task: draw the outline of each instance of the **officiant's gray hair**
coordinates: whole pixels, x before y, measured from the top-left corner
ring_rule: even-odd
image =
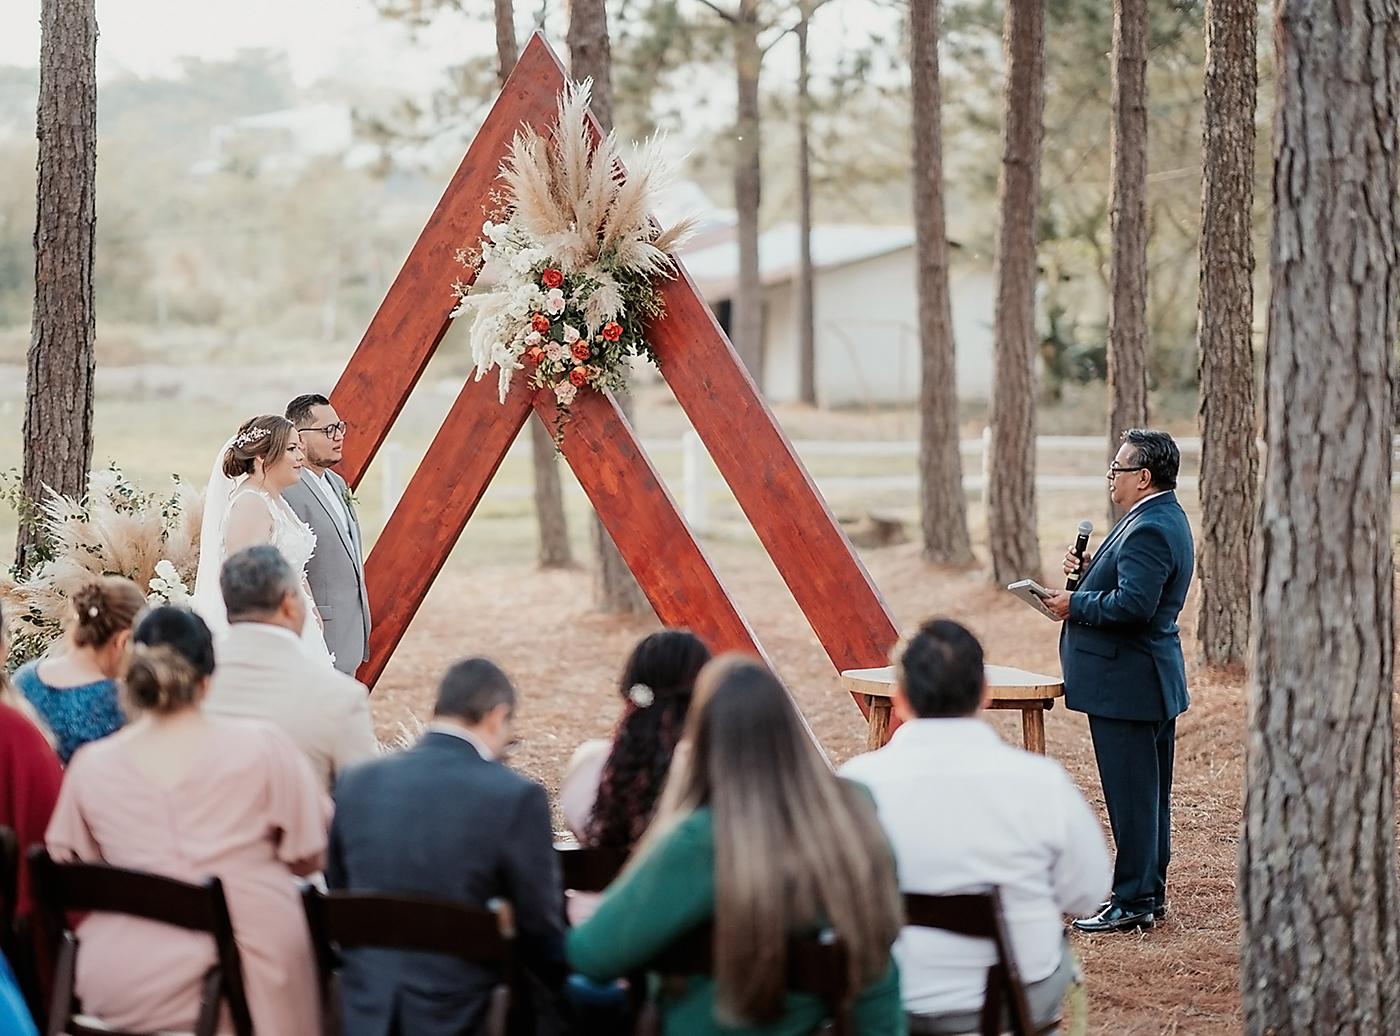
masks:
[[[474,657],[457,662],[447,670],[440,685],[434,715],[457,718],[469,724],[479,723],[491,710],[502,704],[508,705],[513,712],[516,699],[515,690],[509,678],[501,668],[486,658]]]
[[[220,574],[220,586],[230,623],[269,615],[276,612],[287,594],[298,592],[298,582],[290,565],[276,548],[270,545],[256,545],[245,549],[231,556],[225,561]]]

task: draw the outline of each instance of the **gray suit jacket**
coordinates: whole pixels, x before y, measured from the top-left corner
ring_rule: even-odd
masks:
[[[523,964],[550,984],[562,980],[564,919],[560,872],[553,845],[549,803],[544,789],[498,762],[484,760],[469,742],[447,733],[429,731],[415,747],[349,768],[338,780],[325,876],[330,889],[429,896],[481,907],[498,896],[513,905]],[[480,966],[437,955],[392,950],[362,949],[344,952],[341,974],[344,1036],[455,1036],[475,1032],[495,976]]]
[[[307,567],[308,581],[324,626],[325,643],[335,657],[335,667],[352,676],[367,657],[371,620],[363,567],[363,549],[359,522],[353,505],[346,505],[351,520],[348,537],[320,491],[310,481],[314,476],[303,470],[301,481],[285,490],[282,495],[297,516],[314,530],[317,541],[316,549]],[[343,500],[350,495],[343,479],[333,471],[326,471],[326,479]]]

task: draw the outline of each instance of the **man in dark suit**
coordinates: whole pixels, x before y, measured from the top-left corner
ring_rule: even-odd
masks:
[[[1060,646],[1067,707],[1087,714],[1116,850],[1112,897],[1097,915],[1074,922],[1075,929],[1090,933],[1123,931],[1149,927],[1165,914],[1166,873],[1170,855],[1170,804],[1176,719],[1189,705],[1177,619],[1186,598],[1195,564],[1191,528],[1174,492],[1179,468],[1179,450],[1165,432],[1134,429],[1127,431],[1108,473],[1113,503],[1125,512],[1095,553],[1084,555],[1081,580],[1075,592],[1053,591],[1045,604],[1064,622]],[[1067,574],[1080,570],[1082,563],[1070,552],[1064,561]]]
[[[326,874],[329,888],[424,895],[482,907],[495,898],[505,899],[513,908],[522,962],[543,990],[557,989],[563,978],[563,897],[545,789],[498,762],[509,743],[516,694],[505,673],[487,659],[473,658],[452,665],[441,683],[432,723],[417,747],[350,768],[337,782]],[[346,1036],[451,1036],[474,1031],[497,977],[484,968],[441,956],[388,950],[347,951],[341,979]],[[519,1031],[546,1031],[542,1018],[552,1010],[552,996],[513,997],[513,1015],[532,1018]]]

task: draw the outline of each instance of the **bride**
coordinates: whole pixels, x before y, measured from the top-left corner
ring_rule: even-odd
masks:
[[[333,660],[326,646],[318,613],[306,581],[305,568],[316,546],[315,534],[282,499],[281,492],[298,481],[303,463],[301,441],[292,423],[281,416],[264,415],[246,421],[226,444],[216,460],[205,497],[200,555],[192,604],[217,637],[229,628],[219,580],[223,560],[247,547],[268,543],[277,548],[299,576],[307,614],[300,639],[307,653],[330,664]]]

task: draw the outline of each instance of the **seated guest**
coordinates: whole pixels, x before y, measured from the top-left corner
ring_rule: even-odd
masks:
[[[989,699],[981,646],[969,631],[948,619],[927,622],[894,653],[896,682],[892,709],[903,722],[884,749],[851,759],[840,772],[870,788],[895,851],[903,891],[949,895],[998,886],[1015,955],[1037,1027],[1058,1019],[1063,996],[1076,970],[1063,935],[1062,914],[1083,914],[1106,898],[1111,870],[1102,831],[1087,802],[1057,762],[1006,744],[979,716]],[[977,1030],[988,968],[995,960],[991,944],[945,932],[912,927],[905,930],[896,947],[911,1033],[959,1033]]]
[[[55,859],[105,863],[196,883],[214,875],[222,880],[241,954],[253,1026],[258,1033],[316,1033],[320,1022],[313,953],[294,877],[320,871],[325,848],[328,805],[305,759],[286,735],[268,724],[208,717],[201,708],[215,664],[212,638],[204,621],[187,608],[163,607],[153,611],[139,624],[123,691],[140,716],[114,736],[81,748],[70,764],[46,838]],[[123,1030],[189,1031],[197,1017],[203,976],[216,957],[210,937],[120,915],[91,913],[80,925],[75,987],[86,1011]]]
[[[663,987],[664,1032],[686,1033],[807,1034],[821,1023],[825,1008],[814,996],[786,991],[788,937],[831,927],[848,948],[856,1033],[903,1033],[898,977],[890,952],[902,918],[892,856],[866,791],[833,776],[776,678],[758,661],[730,655],[710,663],[700,675],[692,708],[656,817],[630,865],[604,895],[593,916],[567,936],[569,965],[599,982],[636,972],[676,939],[709,922],[714,922],[713,977],[694,976]]]
[[[205,710],[212,715],[264,720],[283,729],[308,758],[323,787],[329,792],[334,776],[351,764],[378,754],[368,706],[368,692],[362,684],[307,654],[300,636],[307,612],[298,578],[276,547],[261,544],[238,552],[224,562],[219,581],[231,628],[217,646],[217,665]]]
[[[135,583],[119,576],[104,576],[80,588],[71,598],[72,618],[65,639],[64,653],[29,663],[17,671],[13,681],[55,737],[59,758],[65,765],[79,746],[110,735],[125,721],[118,703],[117,683],[126,662],[132,626],[146,609],[146,600]]]
[[[416,747],[351,768],[338,779],[326,879],[330,889],[423,895],[483,908],[496,897],[511,903],[525,967],[554,986],[562,980],[562,895],[545,789],[509,769],[500,760],[510,742],[516,695],[507,675],[485,658],[471,658],[452,665],[441,682],[432,722]],[[366,1036],[397,1033],[431,1036],[473,1032],[487,1004],[489,989],[497,977],[482,967],[438,955],[374,949],[346,951],[340,976],[345,1036]],[[512,1009],[547,1011],[548,1000],[529,1005],[521,996]]]
[[[622,672],[619,688],[624,707],[612,740],[593,740],[582,743],[574,754],[559,788],[560,807],[573,833],[583,844],[629,849],[640,839],[651,819],[688,713],[695,679],[711,655],[704,642],[688,630],[664,630],[645,637],[635,647]]]

